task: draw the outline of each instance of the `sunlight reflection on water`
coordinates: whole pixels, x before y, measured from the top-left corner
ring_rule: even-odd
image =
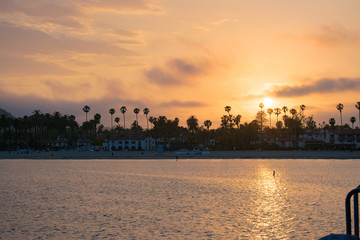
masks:
[[[358,175],[360,164],[360,160],[154,160],[35,160],[1,160],[0,165],[0,239],[32,239],[36,238],[75,239],[157,239],[161,238],[168,239],[316,239],[331,233],[343,233],[345,229],[344,208],[344,200],[346,193],[360,183]]]

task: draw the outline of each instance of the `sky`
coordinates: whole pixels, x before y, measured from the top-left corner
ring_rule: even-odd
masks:
[[[286,107],[298,109],[301,104],[306,105],[305,115],[314,115],[316,122],[328,121],[331,116],[340,124],[340,116],[336,108],[337,103],[344,103],[343,122],[348,123],[351,116],[355,116],[358,124],[358,111],[354,106],[360,99],[360,25],[360,0],[321,0],[315,1],[261,0],[61,0],[0,0],[0,107],[18,117],[31,114],[33,110],[39,109],[44,113],[60,112],[64,114],[73,114],[81,124],[85,119],[84,105],[90,106],[89,118],[99,112],[102,116],[102,124],[110,126],[109,108],[114,108],[118,117],[123,121],[119,110],[122,105],[127,107],[126,119],[129,125],[135,120],[134,108],[150,108],[149,117],[165,116],[170,119],[179,118],[181,125],[185,125],[188,117],[195,114],[201,126],[204,120],[212,120],[214,129],[218,127],[225,106],[231,106],[233,115],[241,114],[241,123],[252,121],[265,98],[270,98],[273,102],[264,108]],[[144,114],[139,115],[139,125],[146,126]]]

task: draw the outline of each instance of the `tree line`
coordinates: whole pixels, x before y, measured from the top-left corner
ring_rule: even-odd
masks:
[[[336,125],[335,118],[330,118],[328,122],[316,123],[313,117],[305,115],[306,105],[300,105],[298,109],[285,107],[264,109],[264,104],[260,103],[255,119],[250,122],[241,123],[242,116],[231,112],[231,106],[224,106],[225,113],[220,119],[220,127],[213,129],[211,120],[206,120],[202,123],[193,115],[186,120],[186,127],[179,126],[179,118],[169,119],[165,116],[151,117],[149,108],[144,108],[142,112],[139,108],[134,108],[135,119],[130,126],[126,126],[126,119],[128,110],[126,106],[119,108],[123,121],[113,115],[118,111],[114,108],[109,108],[111,123],[107,130],[101,122],[102,114],[96,113],[89,119],[90,106],[84,106],[82,110],[85,114],[85,121],[80,126],[74,115],[64,115],[59,112],[49,113],[43,113],[39,110],[34,110],[31,115],[17,118],[1,115],[0,120],[0,150],[33,149],[42,150],[49,149],[54,150],[55,143],[66,143],[66,148],[77,148],[80,140],[90,141],[92,145],[101,146],[106,139],[132,139],[150,137],[155,138],[159,144],[162,144],[171,150],[183,148],[191,149],[200,147],[215,150],[244,149],[277,148],[268,144],[264,136],[271,135],[285,136],[290,139],[296,139],[307,129],[354,129],[354,125],[357,120],[353,115],[350,119],[351,127],[348,123],[343,124],[342,116],[344,105],[339,103],[336,107],[340,115],[340,124]],[[146,127],[144,128],[139,125],[138,119],[141,111],[146,118]],[[354,106],[358,109],[360,118],[360,101]],[[277,117],[273,125],[272,113]]]

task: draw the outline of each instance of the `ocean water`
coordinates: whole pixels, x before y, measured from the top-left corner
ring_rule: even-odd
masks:
[[[222,160],[30,160],[0,160],[0,239],[317,239],[329,233],[345,233],[345,219],[344,200],[348,192],[360,184],[360,160],[259,160],[255,159],[243,160]]]

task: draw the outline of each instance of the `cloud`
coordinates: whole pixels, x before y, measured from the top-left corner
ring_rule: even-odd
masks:
[[[39,23],[51,23],[71,28],[80,28],[84,25],[79,21],[79,17],[82,17],[84,14],[82,10],[77,6],[67,1],[47,2],[36,0],[31,1],[9,0],[0,0],[0,12],[5,15],[17,15],[30,17],[32,22],[35,20]]]
[[[279,97],[295,97],[308,95],[316,93],[329,93],[347,91],[351,90],[354,91],[358,90],[360,87],[360,78],[342,78],[336,79],[324,78],[309,84],[297,85],[294,86],[290,85],[278,86],[274,87],[272,93]]]
[[[179,72],[188,75],[194,75],[199,73],[203,71],[202,70],[200,67],[193,64],[189,62],[182,59],[174,59],[169,62],[169,64],[170,66]]]
[[[326,24],[319,27],[318,29],[309,31],[307,33],[299,34],[288,34],[283,36],[285,39],[302,40],[308,41],[318,46],[327,47],[333,47],[342,45],[351,46],[351,44],[360,43],[360,30],[347,28],[341,25],[337,24]]]
[[[8,56],[0,55],[0,73],[2,74],[6,73],[7,74],[18,74],[41,75],[69,75],[76,74],[76,72],[71,70],[66,69],[56,64],[48,62],[41,62],[33,60],[29,58],[20,57],[14,56]]]
[[[32,22],[38,24],[40,23],[45,24],[54,24],[68,28],[80,29],[86,26],[81,21],[86,21],[90,18],[92,13],[103,10],[129,14],[134,13],[157,13],[162,12],[159,6],[155,6],[155,1],[149,0],[75,0],[71,1],[67,0],[57,1],[52,1],[34,0],[30,1],[24,0],[0,0],[0,12],[2,15],[13,16],[15,15],[19,18],[24,18],[28,23]]]
[[[207,72],[211,68],[209,63],[206,61],[199,61],[195,64],[188,60],[176,58],[170,60],[166,63],[166,67],[158,68],[160,67],[154,67],[147,71],[145,71],[145,75],[150,82],[161,85],[175,85],[186,84],[190,82],[191,78]]]
[[[151,83],[154,83],[160,85],[177,85],[181,83],[181,80],[177,78],[171,74],[160,68],[152,68],[151,70],[147,71],[145,71],[145,75]]]
[[[183,102],[179,101],[169,101],[171,102],[167,102],[160,104],[160,107],[183,107],[188,108],[197,107],[201,107],[206,106],[206,104],[201,102],[193,101],[187,101]]]
[[[83,92],[88,92],[92,87],[92,85],[88,83],[79,83],[75,86],[72,84],[66,83],[65,81],[49,79],[47,80],[42,80],[41,82],[45,87],[51,94],[51,96],[55,99],[63,99],[61,98],[73,99],[78,95]]]
[[[349,43],[360,40],[360,32],[358,31],[349,29],[342,26],[340,25],[335,24],[331,25],[323,25],[320,30],[318,34],[309,35],[310,39],[311,39],[316,43],[322,45],[332,46],[340,44]]]
[[[117,11],[123,13],[158,13],[162,12],[162,9],[158,6],[153,3],[157,2],[153,0],[91,0],[93,1],[86,0],[82,0],[81,2],[86,5],[93,8],[104,9],[104,10]]]
[[[20,95],[7,92],[0,89],[0,107],[17,117],[21,117],[25,115],[31,115],[33,110],[38,109],[45,113],[52,113],[59,110],[63,114],[72,114],[80,118],[85,118],[82,109],[84,105],[89,105],[91,109],[89,116],[93,116],[95,113],[99,113],[106,118],[108,114],[108,109],[113,108],[117,111],[116,115],[119,115],[119,108],[123,105],[127,106],[129,111],[134,107],[138,107],[143,108],[144,106],[151,107],[143,102],[135,100],[122,98],[105,97],[100,99],[90,99],[81,101],[77,101],[58,99],[55,100],[47,99],[33,95]],[[48,82],[48,86],[56,84],[56,82]],[[66,84],[63,84],[62,88]]]
[[[118,47],[107,43],[89,41],[73,38],[63,38],[57,39],[44,32],[37,30],[26,28],[17,27],[11,24],[1,23],[0,21],[0,31],[3,35],[0,39],[0,44],[3,50],[6,50],[12,52],[18,52],[22,54],[31,54],[40,53],[44,54],[65,53],[77,52],[80,53],[101,54],[129,56],[130,55],[136,55],[135,53],[123,48]]]
[[[119,29],[112,29],[111,31],[115,34],[122,36],[129,37],[134,37],[138,35],[136,32],[127,30]]]

